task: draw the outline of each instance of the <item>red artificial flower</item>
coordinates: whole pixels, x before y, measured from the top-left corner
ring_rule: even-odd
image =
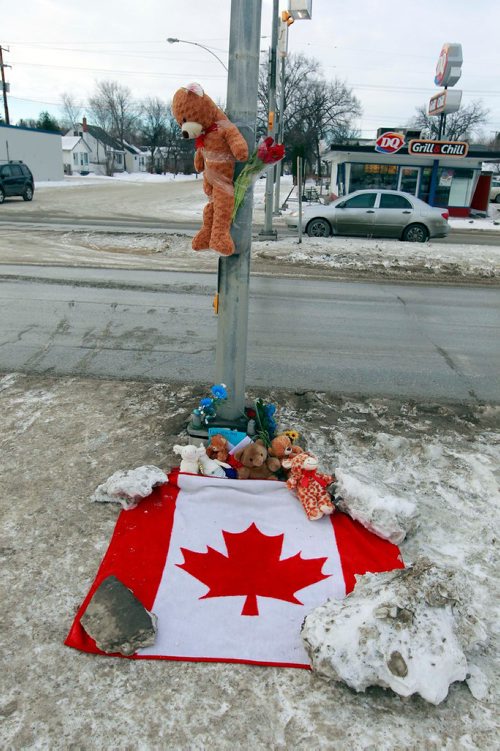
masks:
[[[265,164],[273,164],[282,159],[285,151],[284,146],[285,145],[275,144],[273,137],[267,137],[260,145],[257,151],[257,157]]]

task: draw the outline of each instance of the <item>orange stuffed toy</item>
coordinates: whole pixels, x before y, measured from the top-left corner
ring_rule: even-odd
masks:
[[[193,239],[191,247],[195,250],[212,249],[226,256],[233,254],[235,249],[233,241],[230,235],[231,221],[234,204],[234,192],[233,179],[235,160],[244,161],[248,160],[248,146],[237,127],[233,124],[211,98],[206,95],[199,84],[190,84],[175,93],[172,103],[172,112],[181,129],[184,138],[196,138],[196,150],[194,164],[196,171],[204,173],[203,188],[209,200],[204,209],[202,228]]]
[[[304,452],[283,460],[285,468],[292,470],[286,484],[290,490],[295,490],[309,520],[318,520],[324,515],[330,515],[336,510],[326,489],[334,480],[334,476],[317,471],[318,461],[313,455]]]

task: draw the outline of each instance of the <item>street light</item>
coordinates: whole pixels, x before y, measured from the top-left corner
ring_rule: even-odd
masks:
[[[167,42],[171,44],[176,43],[184,43],[193,45],[201,48],[205,50],[218,60],[218,61],[224,68],[228,73],[228,68],[220,58],[210,49],[202,44],[196,42],[175,38],[167,38]]]
[[[275,117],[276,99],[277,60],[278,36],[280,29],[286,28],[294,20],[310,20],[312,13],[312,0],[289,0],[289,12],[285,12],[280,19],[278,10],[279,0],[273,0],[272,41],[270,50],[269,67],[269,88],[268,99],[269,103],[268,114],[268,135],[275,138],[276,132],[276,121]],[[259,238],[270,240],[277,239],[277,233],[272,227],[273,203],[273,189],[274,177],[280,175],[281,168],[278,164],[273,170],[269,169],[266,178],[264,227],[259,234]],[[281,87],[284,96],[284,61],[281,70],[282,74]],[[279,114],[281,126],[283,129],[283,110]],[[284,104],[283,95],[281,100]],[[286,53],[281,56],[286,57]]]

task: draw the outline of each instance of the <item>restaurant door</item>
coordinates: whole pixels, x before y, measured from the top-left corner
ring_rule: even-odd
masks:
[[[399,176],[398,190],[406,192],[418,196],[420,172],[420,168],[416,167],[400,167]]]

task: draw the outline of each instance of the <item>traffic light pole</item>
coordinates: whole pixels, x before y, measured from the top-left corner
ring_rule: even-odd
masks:
[[[216,381],[227,385],[228,399],[217,406],[217,423],[247,428],[244,417],[249,295],[250,262],[252,233],[253,190],[249,188],[231,231],[236,250],[233,255],[219,258],[219,298],[216,355]],[[236,124],[247,141],[250,154],[255,147],[255,129],[256,125],[261,23],[261,0],[232,0],[231,9],[227,103],[227,113],[230,120]],[[244,165],[236,165],[235,178]]]
[[[276,130],[276,101],[277,55],[279,15],[279,0],[273,0],[273,9],[272,32],[269,65],[268,110],[268,136],[275,138]],[[273,240],[277,239],[277,233],[272,227],[274,168],[267,170],[266,180],[265,203],[265,217],[264,228],[259,234],[259,238],[263,240]]]

